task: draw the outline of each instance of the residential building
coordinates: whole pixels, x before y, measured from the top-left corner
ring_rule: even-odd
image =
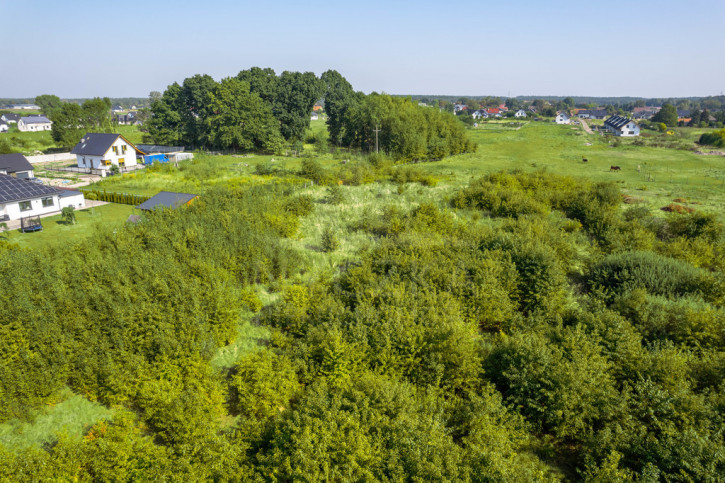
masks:
[[[9,128],[7,122],[0,120],[0,133],[4,132],[8,132]]]
[[[584,109],[577,112],[577,117],[584,119],[605,119],[607,115],[606,109],[590,110]]]
[[[0,174],[10,175],[10,176],[21,179],[34,177],[34,171],[32,166],[25,156],[19,153],[13,153],[11,154],[0,155]]]
[[[314,121],[318,120],[319,118],[318,113],[316,112],[312,112],[311,116],[311,120]]]
[[[0,120],[7,122],[9,124],[17,124],[21,116],[19,114],[13,113],[8,113],[0,115]]]
[[[521,109],[520,109],[513,115],[517,118],[523,118],[527,117],[526,112],[525,110]]]
[[[615,115],[605,120],[604,127],[616,136],[624,136],[626,137],[639,136],[640,132],[639,126],[631,119]]]
[[[28,179],[19,179],[6,174],[0,174],[0,221],[16,220],[27,217],[51,214],[59,211],[66,206],[73,206],[77,208],[82,208],[84,204],[83,194],[79,192],[68,192],[58,188],[46,186]]]
[[[555,121],[557,124],[570,124],[570,119],[568,114],[562,111],[558,112],[556,116]]]
[[[142,156],[146,154],[137,148],[120,134],[102,133],[87,133],[72,150],[70,154],[75,154],[77,158],[77,166],[85,168],[104,170],[104,176],[111,166],[126,167],[138,165],[137,155]]]
[[[17,123],[18,129],[23,132],[50,131],[52,123],[49,119],[44,116],[29,116],[27,117],[21,117]]]
[[[649,107],[638,107],[634,108],[633,113],[633,119],[651,119],[662,107],[651,106]]]

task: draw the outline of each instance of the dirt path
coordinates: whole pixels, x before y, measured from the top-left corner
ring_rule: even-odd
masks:
[[[588,126],[587,122],[583,119],[579,119],[583,128],[586,133],[590,134],[594,134],[590,127]]]

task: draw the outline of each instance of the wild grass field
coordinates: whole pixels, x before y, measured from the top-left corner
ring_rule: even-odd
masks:
[[[373,241],[370,235],[355,227],[371,216],[393,208],[406,211],[425,202],[448,208],[451,196],[473,178],[503,170],[543,171],[601,181],[615,181],[623,192],[655,212],[678,199],[680,204],[721,215],[725,212],[725,157],[696,155],[694,141],[703,130],[683,130],[679,137],[692,143],[692,150],[637,145],[636,140],[615,140],[597,135],[588,135],[577,126],[556,125],[552,123],[525,121],[520,128],[501,123],[488,123],[468,131],[479,147],[476,153],[454,156],[437,162],[419,163],[413,167],[433,176],[437,182],[432,187],[417,183],[400,184],[387,180],[356,186],[342,186],[342,199],[333,204],[328,200],[329,187],[307,184],[295,174],[300,168],[303,157],[249,155],[223,156],[196,153],[193,161],[182,162],[178,169],[171,164],[104,179],[91,188],[147,195],[153,195],[162,190],[203,194],[206,189],[217,185],[234,187],[277,182],[289,183],[298,195],[311,196],[315,207],[311,214],[303,218],[297,234],[284,242],[306,258],[309,269],[299,277],[306,280],[331,278],[345,262],[355,260]],[[0,427],[0,441],[10,448],[42,443],[56,432],[65,431],[78,434],[88,425],[108,414],[68,393],[67,400],[36,419],[34,424],[21,427],[11,422]],[[78,224],[71,226],[60,223],[59,217],[44,219],[44,232],[35,234],[5,233],[0,235],[24,248],[32,248],[47,244],[72,242],[97,230],[109,230],[121,224],[133,210],[132,206],[111,204],[77,213]],[[269,336],[268,330],[250,324],[253,315],[250,311],[242,316],[235,342],[219,350],[211,365],[217,368],[229,367],[242,353],[253,350]],[[350,154],[338,153],[315,157],[325,169],[341,167]],[[337,236],[340,247],[329,253],[323,249],[322,236],[327,229]],[[255,291],[266,306],[278,295],[268,287],[259,285]],[[135,126],[120,126],[119,131],[133,142],[139,142],[142,135]],[[487,223],[486,219],[475,217],[463,209],[454,213],[474,223]],[[312,122],[312,132],[325,132],[324,121]],[[271,174],[259,174],[258,165],[265,166]],[[610,171],[610,166],[619,166],[621,171]],[[81,415],[70,419],[70,414]]]

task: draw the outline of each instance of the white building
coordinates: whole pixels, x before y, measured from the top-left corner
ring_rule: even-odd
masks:
[[[555,121],[558,124],[570,124],[570,119],[567,113],[563,112],[558,112]]]
[[[526,113],[523,109],[520,109],[513,115],[517,118],[523,118],[527,117]]]
[[[97,169],[107,171],[111,169],[111,166],[126,167],[137,165],[137,155],[142,156],[144,153],[137,149],[133,144],[128,141],[120,134],[100,133],[87,133],[72,150],[70,154],[75,154],[77,158],[77,166],[82,168]]]
[[[9,128],[8,125],[5,121],[1,121],[0,119],[0,132],[8,132]]]
[[[33,104],[14,104],[16,105],[11,105],[10,109],[23,110],[40,110],[40,106]]]
[[[13,177],[22,179],[34,177],[34,171],[32,166],[25,156],[19,153],[11,153],[13,154],[0,155],[0,174],[9,175]]]
[[[21,117],[17,114],[13,113],[7,113],[0,115],[0,120],[7,122],[9,124],[17,124],[17,123],[20,118]]]
[[[311,120],[314,121],[318,120],[319,118],[318,114],[315,112],[314,111],[311,115]]]
[[[52,123],[50,120],[43,116],[31,116],[27,117],[21,117],[17,124],[18,128],[21,132],[50,131]]]
[[[64,206],[73,206],[81,209],[84,205],[84,198],[82,193],[75,191],[68,191],[43,185],[31,179],[19,179],[6,174],[0,174],[0,221],[15,220],[31,216],[41,216],[59,212]]]
[[[640,135],[640,128],[633,120],[620,116],[615,115],[605,120],[604,127],[616,136],[620,136],[631,137]]]

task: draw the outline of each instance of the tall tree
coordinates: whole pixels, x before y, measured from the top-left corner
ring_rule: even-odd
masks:
[[[310,119],[310,114],[315,103],[324,96],[325,84],[311,72],[302,73],[285,71],[279,76],[275,101],[273,105],[273,112],[281,123],[281,132],[285,139],[303,139],[305,130],[309,127]]]
[[[40,108],[42,114],[46,116],[50,116],[54,110],[60,108],[62,104],[61,100],[58,96],[45,94],[36,97],[35,102]]]
[[[351,85],[341,74],[334,70],[328,70],[322,74],[320,78],[326,84],[325,101],[325,110],[327,114],[327,124],[330,137],[330,142],[338,146],[341,142],[343,137],[344,116],[352,105],[356,100],[355,93]]]
[[[151,116],[145,126],[153,143],[173,145],[182,144],[182,112],[184,108],[181,101],[181,86],[177,83],[172,83],[159,98],[154,100],[151,105]]]
[[[278,79],[274,70],[270,68],[263,69],[259,67],[253,67],[247,70],[240,71],[236,78],[242,81],[248,82],[251,92],[258,94],[260,98],[272,106],[277,96],[277,89]]]
[[[660,110],[652,117],[651,121],[654,123],[664,123],[667,127],[677,126],[678,119],[677,110],[673,105],[669,103],[665,103]]]
[[[207,101],[201,115],[204,121],[206,129],[206,144],[217,148],[230,149],[252,150],[274,152],[282,145],[282,139],[279,132],[279,123],[273,115],[269,106],[256,93],[250,92],[249,84],[234,78],[225,78],[207,94]]]
[[[85,133],[87,120],[80,105],[73,103],[63,103],[61,106],[53,111],[50,117],[52,121],[51,131],[51,135],[56,143],[65,148],[70,148],[74,146]]]
[[[198,74],[186,79],[185,79],[181,87],[180,98],[179,100],[181,104],[182,139],[187,145],[196,146],[203,144],[206,135],[205,130],[205,125],[200,117],[206,101],[210,92],[215,88],[217,84],[211,76]]]

